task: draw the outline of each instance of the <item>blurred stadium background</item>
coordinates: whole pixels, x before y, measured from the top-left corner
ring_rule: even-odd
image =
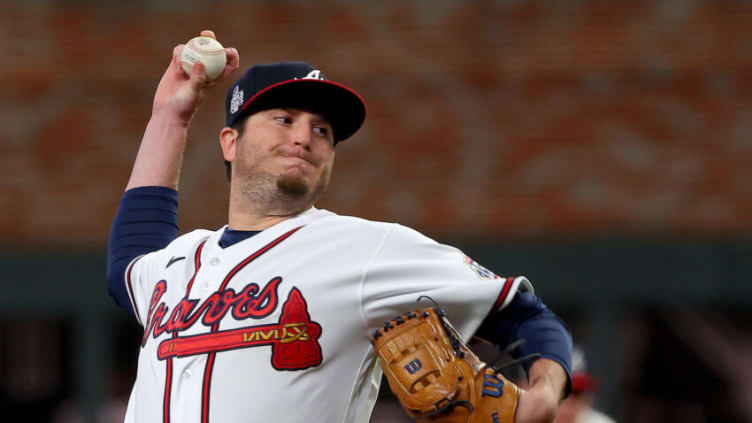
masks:
[[[500,275],[526,274],[546,303],[567,320],[588,357],[589,371],[601,380],[595,406],[623,422],[752,422],[752,21],[752,1],[722,1],[354,1],[40,1],[0,0],[0,240],[0,414],[35,422],[112,422],[120,419],[133,380],[141,330],[107,296],[104,276],[107,232],[150,113],[152,94],[175,45],[210,27],[222,43],[239,48],[243,69],[258,61],[305,60],[321,68],[329,78],[349,84],[365,97],[370,115],[358,136],[339,146],[333,182],[320,206],[342,213],[407,224],[443,242],[454,244]],[[226,185],[216,136],[223,123],[224,86],[218,89],[194,118],[181,181],[180,229],[220,227],[226,220]],[[388,393],[383,394],[372,421],[404,421]]]

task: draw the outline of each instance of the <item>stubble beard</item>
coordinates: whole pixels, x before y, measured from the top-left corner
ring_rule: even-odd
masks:
[[[273,214],[286,215],[297,214],[310,208],[316,202],[328,185],[331,169],[330,167],[319,180],[315,186],[311,187],[302,177],[284,174],[280,175],[274,175],[258,169],[250,169],[245,172],[240,188],[243,199],[254,206],[260,206]]]
[[[304,197],[311,191],[309,187],[303,179],[299,177],[295,177],[287,175],[280,175],[276,181],[276,186],[282,194],[293,198]]]

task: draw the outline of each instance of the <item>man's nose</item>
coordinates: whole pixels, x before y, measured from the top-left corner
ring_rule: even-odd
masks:
[[[296,145],[300,145],[309,150],[312,139],[312,133],[313,127],[307,122],[299,122],[293,129],[293,138]]]

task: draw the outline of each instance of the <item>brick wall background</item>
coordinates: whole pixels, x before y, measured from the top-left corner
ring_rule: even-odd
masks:
[[[0,0],[0,285],[0,408],[4,415],[24,415],[27,421],[120,421],[133,379],[140,327],[113,306],[104,289],[105,246],[109,227],[149,116],[152,95],[174,46],[211,27],[225,45],[239,48],[243,69],[260,62],[303,59],[321,68],[329,78],[352,86],[368,101],[368,119],[359,134],[338,147],[333,183],[319,205],[341,213],[404,223],[441,240],[451,240],[489,268],[503,274],[524,273],[534,281],[537,293],[570,324],[576,341],[587,349],[590,369],[604,380],[595,404],[623,422],[752,422],[750,382],[752,231],[752,2],[699,0],[555,1],[220,1],[104,1]],[[224,120],[222,104],[229,81],[217,89],[193,120],[182,177],[180,214],[182,230],[219,227],[226,222],[226,185],[217,136]],[[395,404],[382,397],[372,421],[398,421],[387,412]]]
[[[152,94],[174,46],[210,27],[224,44],[239,48],[243,69],[257,62],[303,59],[321,68],[329,78],[347,83],[365,96],[369,115],[361,132],[339,147],[333,183],[319,207],[381,220],[399,221],[435,236],[481,237],[578,236],[596,233],[721,234],[748,232],[752,229],[752,50],[752,3],[699,1],[549,2],[545,1],[407,2],[286,1],[276,2],[70,2],[4,0],[0,2],[0,158],[0,235],[11,244],[102,246],[149,116]],[[218,227],[226,221],[226,191],[217,134],[222,125],[225,82],[198,113],[191,129],[181,185],[181,228]]]

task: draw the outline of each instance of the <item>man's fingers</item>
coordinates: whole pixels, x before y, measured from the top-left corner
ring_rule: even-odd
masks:
[[[225,48],[227,60],[225,68],[223,72],[217,80],[217,81],[221,81],[234,72],[239,68],[239,54],[236,49],[231,47],[232,48]]]
[[[170,63],[170,68],[173,68],[173,70],[178,70],[183,73],[181,62],[181,55],[182,51],[186,44],[179,44],[174,47],[172,59]]]
[[[227,66],[233,67],[235,68],[239,67],[239,55],[238,51],[234,48],[230,47],[231,48],[225,48],[225,50],[227,58]]]
[[[202,30],[200,34],[200,36],[203,36],[212,38],[216,40],[216,37],[214,32],[210,30]]]
[[[205,84],[206,84],[208,79],[205,72],[205,67],[203,63],[199,61],[193,64],[191,68],[190,77],[190,82],[193,87],[196,91],[200,91]]]

